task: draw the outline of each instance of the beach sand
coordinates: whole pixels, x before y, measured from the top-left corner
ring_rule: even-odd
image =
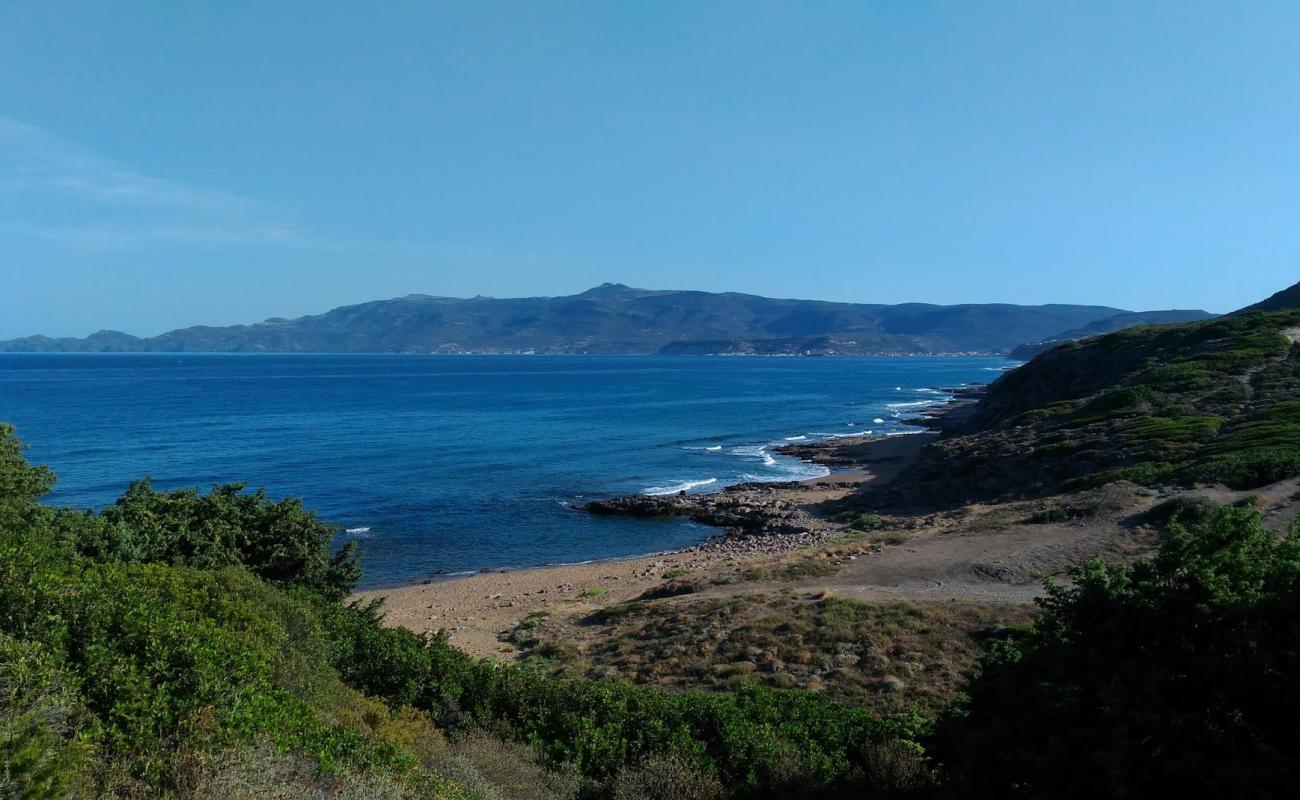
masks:
[[[695,575],[789,552],[807,544],[809,540],[824,541],[847,532],[846,527],[830,520],[818,506],[850,495],[869,482],[883,483],[892,479],[933,436],[921,433],[889,437],[844,438],[820,443],[786,447],[783,451],[832,468],[829,475],[804,481],[727,489],[719,493],[740,496],[760,514],[771,508],[794,509],[794,518],[808,536],[795,533],[705,542],[698,548],[672,553],[590,563],[475,574],[402,587],[359,592],[353,599],[363,602],[383,598],[387,622],[421,632],[447,631],[452,644],[481,657],[509,653],[515,649],[499,640],[500,635],[530,613],[545,612],[570,616],[634,598],[663,583],[663,574],[673,570],[688,570]]]

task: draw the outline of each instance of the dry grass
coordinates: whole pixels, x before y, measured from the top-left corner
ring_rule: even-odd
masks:
[[[524,661],[550,671],[565,671],[681,688],[727,689],[745,681],[780,688],[800,688],[824,691],[832,696],[882,712],[931,711],[946,705],[978,662],[987,641],[1010,625],[1028,622],[1032,612],[1025,608],[945,603],[904,603],[871,604],[836,596],[828,590],[803,594],[787,591],[738,595],[727,599],[712,598],[642,601],[610,606],[585,618],[578,627],[550,619],[530,626],[526,637],[514,636]]]

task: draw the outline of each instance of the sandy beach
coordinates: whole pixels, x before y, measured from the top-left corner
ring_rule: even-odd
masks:
[[[512,653],[514,648],[500,640],[501,635],[524,617],[540,611],[570,616],[636,598],[664,582],[664,575],[686,571],[697,574],[779,556],[835,539],[849,531],[847,527],[830,519],[822,506],[851,494],[867,483],[886,483],[933,437],[928,432],[902,436],[845,438],[783,448],[783,452],[827,465],[832,471],[825,476],[800,482],[740,485],[709,494],[677,499],[733,505],[765,523],[773,515],[780,523],[780,531],[747,536],[736,530],[718,529],[717,534],[691,548],[671,553],[590,563],[482,573],[395,588],[359,592],[353,599],[363,602],[383,598],[388,622],[422,632],[447,631],[452,643],[478,656]]]

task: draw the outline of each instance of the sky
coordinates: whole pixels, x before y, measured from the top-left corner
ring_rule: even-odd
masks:
[[[521,296],[573,294],[602,282],[859,302],[1060,302],[1229,311],[1300,279],[1300,4],[1277,2],[829,2],[326,2],[79,2],[14,0],[0,4],[0,339],[29,334],[83,335],[106,327],[144,336],[191,324],[228,324],[320,312],[335,306],[407,294]]]

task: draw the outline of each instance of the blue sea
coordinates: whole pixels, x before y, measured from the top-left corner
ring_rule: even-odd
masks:
[[[150,476],[161,489],[241,481],[265,487],[272,497],[297,496],[360,543],[366,587],[398,585],[446,573],[602,559],[663,551],[697,542],[711,532],[688,521],[643,521],[589,516],[571,507],[586,499],[617,494],[715,490],[741,481],[782,481],[824,474],[825,469],[772,452],[780,444],[862,433],[906,435],[905,418],[948,398],[943,388],[988,382],[1011,363],[999,358],[957,357],[854,358],[321,355],[0,355],[0,419],[15,424],[33,462],[48,464],[60,478],[50,503],[97,508],[112,503],[135,477]]]

